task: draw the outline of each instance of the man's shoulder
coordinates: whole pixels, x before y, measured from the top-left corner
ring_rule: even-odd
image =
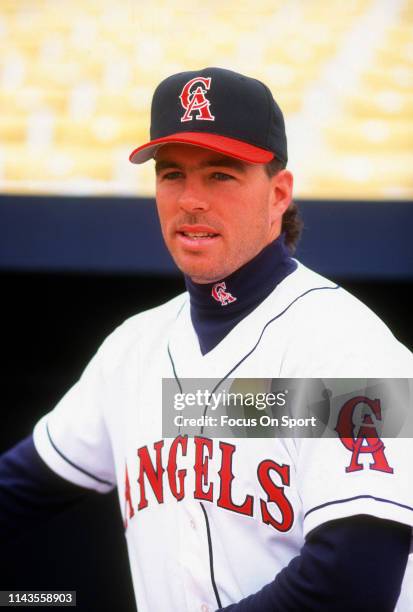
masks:
[[[410,351],[397,340],[385,322],[366,305],[356,297],[335,283],[300,264],[291,276],[289,288],[287,276],[285,291],[290,291],[285,337],[287,361],[303,375],[315,375],[314,372],[330,372],[333,377],[342,372],[348,377],[356,372],[379,372],[378,376],[410,376],[413,371],[413,357]]]
[[[139,345],[150,336],[154,336],[159,335],[171,325],[178,315],[181,309],[187,300],[187,294],[183,293],[158,306],[140,312],[128,318],[108,335],[98,350],[98,354],[102,357],[103,361],[109,361],[113,364],[130,350]]]
[[[331,324],[335,325],[339,322],[342,327],[349,325],[353,326],[360,325],[376,326],[389,330],[385,324],[374,311],[358,298],[332,280],[310,269],[298,262],[297,270],[285,280],[290,280],[291,303],[294,303],[295,309],[301,315],[304,311],[306,315],[303,319],[304,324],[308,325],[311,321],[315,323],[323,323],[324,328]]]
[[[180,294],[157,306],[142,311],[130,317],[124,321],[118,329],[126,330],[129,333],[134,330],[138,330],[147,329],[147,325],[151,322],[156,322],[157,325],[161,325],[168,322],[174,320],[181,309],[188,299],[187,291]]]

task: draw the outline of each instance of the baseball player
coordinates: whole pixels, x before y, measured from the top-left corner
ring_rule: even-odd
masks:
[[[202,425],[194,436],[186,436],[178,426],[174,437],[162,435],[162,379],[170,379],[183,398],[192,380],[214,381],[214,390],[223,389],[229,380],[319,378],[413,378],[413,357],[375,314],[339,286],[305,267],[292,256],[301,228],[292,196],[293,175],[287,169],[287,143],[282,113],[268,88],[257,80],[224,69],[210,68],[171,75],[156,88],[152,104],[150,141],[134,150],[130,158],[133,164],[155,159],[157,207],[163,236],[172,257],[185,276],[187,292],[158,307],[131,317],[107,338],[78,381],[53,410],[36,424],[33,435],[2,456],[0,467],[0,514],[3,537],[21,525],[75,501],[86,488],[105,493],[117,486],[139,612],[211,612],[217,609],[234,612],[366,610],[413,610],[413,575],[409,558],[413,520],[412,453],[409,440],[354,438],[347,422],[337,422],[338,436],[318,440],[281,437],[244,438],[208,435]],[[204,402],[203,417],[208,416],[209,404]]]

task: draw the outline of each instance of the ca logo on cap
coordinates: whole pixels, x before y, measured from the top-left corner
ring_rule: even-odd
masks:
[[[191,121],[193,119],[214,121],[215,117],[210,113],[210,102],[205,96],[210,87],[212,78],[195,77],[185,84],[179,97],[182,105],[185,110],[184,114],[181,118],[181,122]]]

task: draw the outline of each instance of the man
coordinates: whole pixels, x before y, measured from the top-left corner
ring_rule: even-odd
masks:
[[[185,276],[188,292],[163,305],[129,319],[105,341],[79,381],[50,413],[35,426],[34,435],[1,458],[0,485],[4,531],[12,529],[17,513],[23,521],[75,501],[86,487],[104,493],[117,485],[125,526],[138,611],[210,611],[221,609],[235,612],[305,610],[394,610],[411,610],[413,587],[406,570],[410,548],[413,505],[410,468],[411,452],[406,440],[357,439],[337,422],[338,436],[321,440],[266,437],[253,439],[206,436],[203,426],[192,438],[177,429],[173,438],[162,435],[162,379],[173,379],[174,389],[184,395],[191,379],[214,380],[214,390],[223,389],[229,380],[255,379],[412,377],[413,357],[370,310],[339,287],[301,265],[291,257],[301,227],[292,198],[293,175],[286,169],[287,147],[283,117],[268,88],[260,82],[228,70],[209,68],[173,75],[157,86],[152,103],[151,140],[130,154],[133,164],[155,159],[157,204],[163,237],[174,260]],[[13,499],[8,493],[5,481],[14,482]],[[205,401],[203,418],[211,408]],[[24,496],[24,512],[18,501]]]

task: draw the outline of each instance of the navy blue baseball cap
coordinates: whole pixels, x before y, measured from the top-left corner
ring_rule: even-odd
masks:
[[[288,157],[284,118],[268,87],[260,81],[226,69],[212,67],[196,71],[182,72],[168,77],[159,84],[154,93],[151,110],[150,141],[133,150],[129,158],[132,163],[140,164],[154,157],[159,147],[168,143],[183,143],[203,147],[251,163],[267,163],[275,157],[286,165]]]

